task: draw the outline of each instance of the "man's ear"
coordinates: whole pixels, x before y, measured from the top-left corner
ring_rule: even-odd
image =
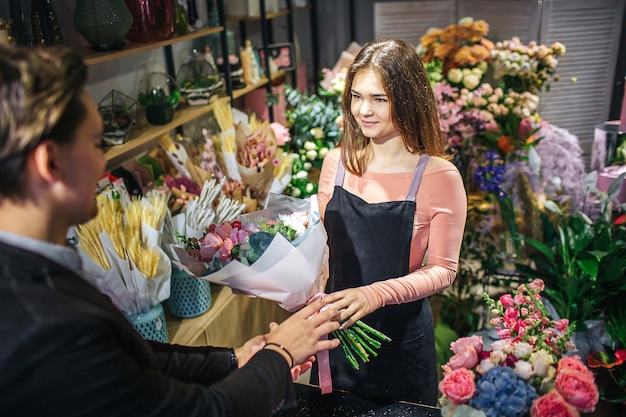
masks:
[[[61,178],[60,157],[60,149],[58,144],[51,140],[44,140],[37,146],[31,156],[33,165],[34,168],[41,179],[47,182],[53,182]]]

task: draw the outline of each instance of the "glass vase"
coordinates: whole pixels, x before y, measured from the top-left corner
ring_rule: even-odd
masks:
[[[73,24],[76,29],[89,43],[90,47],[98,51],[108,51],[120,49],[124,46],[124,40],[133,21],[133,19],[126,5],[123,0],[112,0],[104,2],[100,0],[77,0],[73,20]]]
[[[525,247],[523,237],[519,230],[517,223],[515,208],[511,196],[509,195],[502,199],[497,198],[500,217],[499,249],[498,255],[502,262],[502,267],[500,272],[507,274],[514,274],[516,271],[516,264],[522,262],[525,256]]]
[[[176,18],[176,0],[125,0],[127,6],[133,18],[133,23],[129,29],[127,37],[132,41],[137,43],[154,42],[168,39],[174,34]]]

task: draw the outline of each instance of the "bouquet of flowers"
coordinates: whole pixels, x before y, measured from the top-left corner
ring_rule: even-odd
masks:
[[[569,339],[568,319],[551,320],[539,294],[544,288],[543,280],[537,279],[527,285],[522,283],[513,294],[505,294],[495,301],[485,293],[484,297],[494,317],[491,321],[500,339],[492,343],[490,347],[484,345],[482,337],[477,335],[461,338],[451,343],[451,350],[455,353],[443,367],[444,375],[439,385],[441,393],[442,417],[460,416],[491,417],[526,416],[536,417],[551,416],[579,416],[579,412],[586,413],[593,412],[600,397],[592,373],[578,356],[567,356],[573,347]]]
[[[318,214],[311,208],[309,200],[298,200],[286,196],[271,194],[267,209],[241,215],[237,220],[210,225],[199,238],[180,235],[185,247],[172,247],[178,258],[175,263],[192,275],[230,288],[239,293],[275,301],[283,308],[289,311],[295,311],[323,289],[323,278],[322,269],[325,263],[326,234]]]
[[[110,191],[98,197],[98,216],[86,223],[76,226],[77,246],[85,268],[85,278],[110,297],[113,303],[122,311],[129,315],[144,313],[170,297],[171,263],[167,255],[160,247],[161,233],[167,209],[167,196],[156,191],[151,191],[145,197],[129,199],[124,193]]]
[[[295,311],[311,301],[323,296],[324,279],[327,260],[326,242],[327,236],[317,211],[311,204],[311,199],[301,200],[282,195],[270,194],[268,209],[242,215],[236,220],[210,225],[203,236],[195,238],[179,235],[184,247],[175,246],[171,247],[178,258],[174,263],[192,275],[230,288],[237,293],[266,299],[277,303],[287,311]],[[383,341],[389,341],[389,337],[358,321],[354,326],[335,332],[333,336],[339,338],[346,357],[358,369],[358,360],[369,361]],[[320,383],[323,393],[332,391],[328,363],[320,359]]]

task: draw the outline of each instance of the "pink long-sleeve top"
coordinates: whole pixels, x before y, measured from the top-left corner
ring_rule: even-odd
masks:
[[[429,161],[417,194],[410,254],[409,274],[402,277],[394,277],[361,287],[372,307],[379,308],[389,304],[398,304],[418,300],[439,292],[451,284],[455,280],[467,212],[467,197],[462,179],[456,167],[444,159],[431,157]],[[360,177],[346,171],[343,185],[344,189],[370,203],[405,200],[412,178],[413,172],[399,173],[384,173],[366,172]],[[333,149],[325,158],[319,180],[318,200],[320,212],[323,220],[327,205],[333,194],[338,162],[340,155],[338,149]]]

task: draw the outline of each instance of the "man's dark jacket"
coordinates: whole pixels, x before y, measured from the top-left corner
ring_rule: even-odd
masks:
[[[188,417],[199,416],[266,416],[285,405],[296,404],[288,365],[279,353],[269,350],[261,350],[242,368],[231,373],[230,349],[209,347],[195,348],[145,341],[136,331],[121,312],[102,294],[76,273],[37,254],[0,243],[0,416],[17,417],[127,416],[131,417],[154,416]]]

